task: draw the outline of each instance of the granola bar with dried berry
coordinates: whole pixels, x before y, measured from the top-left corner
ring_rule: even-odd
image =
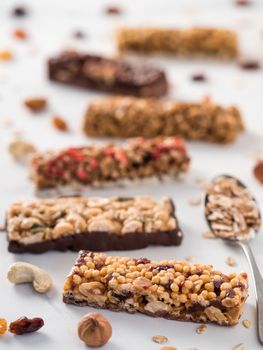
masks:
[[[74,52],[65,52],[58,56],[53,58],[48,61],[48,72],[50,80],[69,85],[74,86],[118,94],[131,95],[145,97],[159,97],[165,95],[168,89],[168,85],[164,71],[160,69],[144,64],[134,63],[126,61],[116,58],[112,58],[94,55]]]
[[[223,144],[233,142],[236,138],[244,129],[243,122],[239,111],[236,107],[232,106],[225,108],[219,105],[214,104],[209,100],[205,100],[200,103],[193,103],[169,101],[161,101],[131,97],[108,97],[92,101],[85,114],[83,129],[88,136],[101,137],[99,136],[130,137],[140,136],[147,137],[154,137],[160,135],[174,135],[193,140],[200,140]]]
[[[187,57],[204,57],[216,59],[237,59],[239,52],[238,41],[236,33],[233,31],[221,28],[198,27],[183,29],[154,28],[126,27],[118,29],[117,36],[117,44],[120,51],[131,51],[139,53],[166,53],[178,56]]]
[[[104,145],[96,145],[81,147],[71,147],[60,151],[40,152],[33,155],[31,162],[31,174],[37,191],[52,189],[65,193],[66,190],[80,190],[84,185],[97,186],[101,184],[154,177],[162,178],[166,175],[175,177],[187,172],[190,160],[183,142],[179,139],[175,137],[157,137],[159,138],[147,139],[142,138],[128,139],[123,145],[118,145],[113,143]]]
[[[116,250],[126,250],[143,248],[150,244],[167,245],[179,245],[182,240],[182,233],[175,215],[175,210],[172,200],[166,196],[157,201],[149,196],[137,196],[133,198],[103,198],[99,197],[83,198],[69,198],[49,199],[27,202],[16,202],[8,209],[6,220],[8,244],[8,251],[15,253],[22,253],[26,252],[39,253],[54,249],[64,251],[68,249],[76,251],[87,249],[95,251]]]
[[[131,313],[140,312],[152,316],[163,317],[174,320],[189,321],[205,323],[212,322],[226,326],[236,325],[241,315],[244,304],[248,295],[248,278],[246,273],[237,274],[233,273],[227,275],[218,270],[214,270],[211,265],[191,264],[187,262],[163,260],[159,262],[151,261],[146,258],[133,259],[129,257],[108,256],[103,253],[93,253],[85,251],[81,251],[71,271],[64,284],[63,299],[65,303],[81,306],[89,306],[117,311],[125,311]]]

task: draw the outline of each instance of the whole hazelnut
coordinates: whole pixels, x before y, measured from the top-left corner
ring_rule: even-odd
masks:
[[[78,327],[78,335],[81,340],[87,345],[93,347],[99,347],[104,345],[108,342],[111,337],[112,333],[112,328],[108,320],[98,312],[92,312],[94,313],[89,313],[84,316],[79,320]]]

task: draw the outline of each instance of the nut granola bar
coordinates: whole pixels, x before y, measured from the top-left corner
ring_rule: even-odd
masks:
[[[64,251],[68,249],[75,251],[82,249],[87,249],[95,251],[116,250],[126,250],[143,248],[150,244],[169,245],[179,245],[182,240],[182,233],[175,215],[175,210],[172,200],[166,196],[158,201],[149,196],[137,196],[133,198],[112,198],[108,199],[99,197],[89,198],[68,198],[50,199],[28,202],[22,202],[14,203],[7,212],[7,235],[9,243],[8,250],[14,253],[22,253],[26,252],[39,253],[54,249]]]
[[[103,146],[96,145],[77,148],[70,148],[55,152],[50,152],[34,153],[31,163],[31,174],[37,190],[52,189],[59,191],[64,189],[80,187],[87,185],[98,185],[109,182],[119,182],[122,180],[132,180],[153,177],[157,177],[161,178],[165,175],[176,176],[186,172],[188,168],[190,159],[189,158],[183,142],[179,139],[175,137],[159,137],[154,139],[137,138],[128,140],[124,144],[120,146],[116,144],[107,144]]]
[[[120,51],[132,51],[142,53],[166,53],[178,56],[187,57],[203,57],[219,59],[237,59],[239,51],[236,33],[230,30],[215,28],[191,28],[179,30],[180,29],[152,28],[135,28],[123,27],[118,30],[117,35],[117,44]]]
[[[165,74],[162,70],[152,67],[152,66],[126,62],[120,59],[110,58],[88,54],[84,54],[75,52],[64,52],[58,56],[50,59],[48,62],[49,79],[54,81],[69,85],[113,93],[131,95],[146,97],[159,97],[165,95],[168,89],[168,85]]]
[[[149,99],[141,99],[133,97],[110,97],[93,101],[89,106],[84,117],[84,131],[87,135],[96,137],[101,136],[130,137],[138,136],[149,137],[155,137],[159,135],[175,135],[192,140],[202,140],[217,143],[229,143],[235,140],[237,136],[244,128],[239,110],[233,106],[226,108],[214,104],[209,100],[205,100],[201,103],[191,103],[168,101],[160,101]]]
[[[237,324],[242,312],[243,306],[248,295],[247,273],[238,274],[234,273],[226,275],[219,271],[213,270],[211,265],[191,264],[186,262],[165,260],[158,262],[151,261],[146,258],[133,259],[128,257],[107,256],[103,253],[93,253],[86,251],[81,251],[77,260],[64,285],[63,298],[65,303],[81,306],[90,306],[108,309],[114,311],[126,311],[130,313],[140,312],[152,316],[157,316],[175,320],[199,322],[203,323],[212,322],[227,326],[231,326]]]

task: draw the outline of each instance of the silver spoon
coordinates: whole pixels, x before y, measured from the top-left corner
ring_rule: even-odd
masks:
[[[246,256],[252,272],[256,292],[257,310],[257,316],[258,336],[260,343],[263,344],[263,280],[252,251],[248,241],[255,236],[259,229],[261,224],[261,216],[259,207],[254,197],[251,194],[251,199],[252,199],[258,212],[258,222],[256,227],[251,227],[251,231],[250,234],[244,237],[240,236],[236,237],[230,237],[226,238],[218,235],[212,227],[212,221],[208,218],[208,214],[205,210],[205,216],[208,224],[211,230],[215,235],[228,241],[236,244],[240,246],[243,250]],[[234,177],[227,175],[220,175],[212,180],[212,184],[217,182],[223,178],[236,180],[237,184],[242,188],[247,189],[247,188],[241,181]],[[205,200],[205,209],[210,201],[208,193],[206,193]]]

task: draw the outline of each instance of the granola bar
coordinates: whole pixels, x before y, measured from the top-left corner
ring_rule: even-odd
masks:
[[[9,241],[8,251],[15,253],[22,253],[26,252],[41,253],[51,250],[59,250],[64,251],[68,249],[75,251],[82,249],[88,249],[94,251],[119,250],[127,250],[143,248],[150,244],[167,245],[180,245],[183,236],[175,215],[175,209],[172,200],[166,196],[158,201],[149,196],[137,196],[133,198],[119,198],[115,197],[110,199],[97,197],[89,198],[68,198],[50,199],[27,202],[18,202],[13,204],[8,211],[6,220],[8,243]]]
[[[72,52],[67,52],[53,58],[48,61],[48,72],[50,80],[74,86],[113,93],[139,96],[146,97],[159,97],[165,95],[168,89],[168,85],[165,74],[162,70],[148,65],[144,65],[136,63],[130,63],[116,58],[109,58],[95,55]]]
[[[175,137],[159,137],[154,139],[148,139],[140,138],[130,139],[121,146],[113,143],[101,146],[97,145],[77,148],[70,148],[55,152],[45,152],[35,153],[32,158],[31,165],[31,174],[37,190],[52,189],[59,191],[71,187],[73,188],[88,185],[94,186],[109,182],[119,182],[122,180],[133,180],[151,177],[161,177],[165,175],[176,176],[187,171],[190,159],[189,158],[183,142],[179,139]]]
[[[218,59],[236,59],[239,53],[238,42],[236,34],[234,31],[218,28],[205,28],[197,27],[178,30],[180,29],[154,28],[135,28],[123,27],[118,30],[117,37],[117,43],[120,51],[132,51],[140,53],[166,53],[178,56],[187,57],[204,57]]]
[[[159,262],[150,261],[146,258],[133,259],[128,257],[108,256],[103,253],[93,253],[86,251],[81,251],[75,264],[64,284],[63,299],[65,303],[81,306],[89,306],[108,309],[114,311],[126,311],[130,313],[140,312],[152,316],[157,316],[175,320],[200,322],[204,323],[212,322],[227,326],[231,326],[237,324],[242,312],[243,306],[248,295],[247,273],[238,274],[234,273],[226,275],[219,271],[213,270],[211,265],[192,264],[185,262],[163,260]]]
[[[237,136],[244,128],[241,116],[239,111],[236,107],[232,106],[225,108],[221,106],[214,104],[209,100],[205,100],[200,103],[191,103],[168,101],[159,101],[151,99],[141,99],[133,97],[111,97],[93,101],[89,106],[85,114],[83,128],[85,133],[90,136],[101,136],[130,137],[138,136],[149,137],[154,137],[160,135],[175,135],[192,140],[201,140],[218,143],[228,143],[234,141]]]

